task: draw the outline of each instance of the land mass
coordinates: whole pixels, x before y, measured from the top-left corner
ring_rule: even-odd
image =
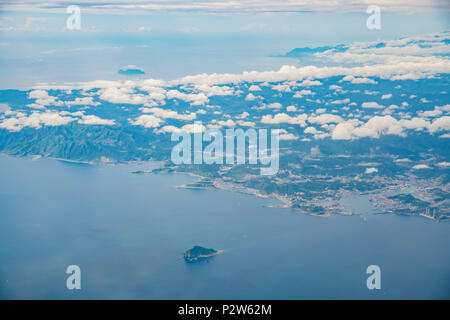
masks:
[[[191,263],[199,261],[207,260],[214,256],[223,252],[223,250],[217,250],[210,248],[206,248],[199,246],[194,246],[194,247],[188,250],[184,253],[184,259],[187,263]]]

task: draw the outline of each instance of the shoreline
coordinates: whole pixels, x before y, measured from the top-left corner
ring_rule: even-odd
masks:
[[[180,185],[176,185],[175,188],[198,190],[214,191],[212,190],[228,191],[255,196],[264,199],[276,199],[283,204],[264,205],[270,208],[289,209],[299,213],[323,218],[332,216],[334,214],[348,216],[357,215],[364,216],[351,210],[351,214],[346,210],[339,212],[327,212],[323,214],[319,214],[302,210],[293,206],[292,201],[287,197],[277,194],[265,194],[256,189],[248,188],[217,178],[213,180],[211,186],[192,186],[189,184],[194,184],[210,178],[195,173],[182,171],[164,172],[164,169],[171,169],[163,166],[168,161],[160,160],[150,160],[114,161],[90,161],[76,160],[54,157],[49,157],[38,155],[29,155],[25,156],[8,154],[4,152],[0,152],[0,156],[7,157],[28,159],[32,161],[47,159],[72,163],[86,164],[95,166],[106,165],[141,165],[152,164],[157,167],[145,170],[130,171],[130,173],[136,173],[139,171],[140,174],[147,173],[153,174],[158,173],[175,174],[183,174],[188,176],[197,178],[197,180],[187,184]],[[428,220],[440,222],[440,220],[423,214],[407,216],[417,216],[427,218]],[[350,195],[360,195],[356,192],[349,192]],[[390,211],[385,214],[392,213],[399,216],[399,214]],[[163,169],[156,173],[155,170]]]

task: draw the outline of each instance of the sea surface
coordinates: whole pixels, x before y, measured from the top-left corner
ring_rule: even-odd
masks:
[[[135,170],[150,169],[155,164],[111,165],[88,165],[49,159],[37,159],[0,156],[0,299],[340,299],[450,299],[450,224],[434,222],[425,218],[375,214],[363,209],[368,204],[362,200],[347,201],[345,206],[363,212],[364,216],[334,216],[326,218],[304,215],[292,210],[266,207],[276,201],[228,191],[194,191],[175,187],[195,180],[191,176],[160,174],[131,174]],[[207,262],[186,264],[181,254],[195,245],[225,250]],[[77,264],[81,269],[81,290],[67,290],[66,285],[66,267]],[[381,269],[381,290],[368,290],[366,285],[368,265],[378,265]]]

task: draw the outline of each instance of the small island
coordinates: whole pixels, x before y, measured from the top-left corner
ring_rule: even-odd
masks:
[[[187,263],[191,263],[204,260],[207,260],[212,257],[223,252],[223,250],[217,250],[209,248],[205,248],[200,246],[195,246],[191,249],[187,250],[184,254],[184,258]]]

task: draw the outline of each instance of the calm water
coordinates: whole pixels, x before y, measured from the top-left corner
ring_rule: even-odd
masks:
[[[257,298],[261,299],[360,298],[450,298],[450,256],[449,252],[450,228],[449,223],[436,223],[424,218],[374,215],[365,221],[359,216],[340,216],[325,218],[301,215],[293,211],[264,207],[274,201],[226,191],[194,191],[174,188],[194,179],[183,175],[134,175],[129,172],[149,165],[90,166],[51,160],[35,160],[0,156],[0,299],[39,298],[90,298],[185,299],[193,298],[224,299]],[[209,263],[187,264],[181,258],[183,252],[195,244],[225,250],[224,254],[214,257]],[[82,273],[82,291],[66,290],[66,267],[72,264],[80,265]],[[366,267],[372,264],[380,265],[382,274],[382,289],[375,292],[366,288]]]

